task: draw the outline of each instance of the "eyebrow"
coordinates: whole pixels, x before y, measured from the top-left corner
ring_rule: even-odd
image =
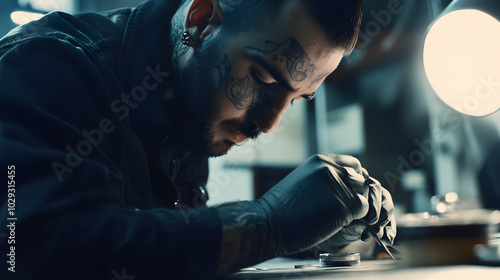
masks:
[[[293,88],[282,75],[276,66],[273,65],[269,63],[265,59],[263,55],[260,51],[253,49],[251,49],[251,51],[247,53],[247,56],[253,61],[266,70],[278,83],[281,86],[290,92],[297,92],[298,90]]]

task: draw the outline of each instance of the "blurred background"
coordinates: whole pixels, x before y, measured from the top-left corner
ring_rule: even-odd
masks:
[[[211,171],[208,186],[210,197],[209,204],[213,205],[227,201],[257,198],[312,154],[348,154],[359,158],[365,168],[387,188],[392,192],[398,213],[420,212],[432,209],[431,197],[454,193],[458,194],[459,201],[457,205],[462,208],[500,209],[500,190],[498,176],[500,153],[500,114],[496,113],[483,117],[469,117],[456,112],[439,100],[426,79],[422,63],[422,49],[426,31],[429,25],[451,1],[445,0],[371,0],[365,2],[363,22],[357,48],[353,52],[327,80],[313,101],[300,101],[291,106],[275,132],[231,150],[228,156],[210,160]],[[16,12],[32,12],[41,14],[56,10],[72,13],[87,11],[101,11],[124,7],[134,7],[142,1],[134,0],[0,0],[0,36],[4,35],[11,29],[37,15]]]

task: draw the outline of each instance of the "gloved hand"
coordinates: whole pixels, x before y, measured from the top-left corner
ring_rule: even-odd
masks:
[[[377,226],[380,233],[382,235],[392,213],[392,200],[388,192],[379,185],[375,180],[368,177],[368,173],[361,166],[358,160],[352,157],[335,155],[316,155],[311,157],[255,202],[260,205],[268,215],[270,222],[270,229],[274,236],[277,243],[277,255],[288,255],[304,250],[335,235],[341,240],[348,242],[362,238],[369,240],[369,234],[365,227],[361,225],[359,219],[365,218],[369,224]],[[392,232],[387,232],[394,238]],[[365,184],[365,175],[367,179]]]
[[[290,255],[307,249],[335,235],[342,242],[349,242],[369,235],[365,228],[356,226],[359,219],[364,218],[370,223],[379,227],[378,231],[386,233],[393,239],[395,232],[384,230],[384,226],[390,224],[386,221],[392,217],[392,201],[388,192],[372,179],[368,177],[368,173],[361,166],[358,160],[350,156],[328,155],[314,155],[308,159],[255,202],[239,202],[216,207],[223,223],[223,239],[219,271],[229,271],[237,267],[248,266],[272,257]]]
[[[364,182],[368,184],[371,190],[369,197],[369,212],[364,218],[381,239],[386,245],[392,245],[394,241],[397,232],[395,218],[393,213],[394,207],[391,194],[375,179],[371,177],[367,177]],[[366,228],[365,224],[360,221],[362,220],[355,220],[343,228],[329,239],[320,247],[324,249],[333,248],[338,248],[353,242],[360,240],[367,242],[373,238]],[[365,169],[363,173],[367,174]]]

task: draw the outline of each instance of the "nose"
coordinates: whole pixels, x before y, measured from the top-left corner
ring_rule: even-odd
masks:
[[[270,133],[274,131],[277,127],[283,115],[287,109],[291,101],[287,98],[283,98],[279,100],[276,97],[273,106],[267,107],[261,110],[255,110],[252,114],[252,121],[258,126],[259,130],[265,133]]]

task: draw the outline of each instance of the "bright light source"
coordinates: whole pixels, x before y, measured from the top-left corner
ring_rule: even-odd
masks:
[[[431,27],[425,40],[423,56],[424,68],[429,81],[438,96],[447,104],[456,110],[467,115],[482,116],[495,112],[500,108],[500,22],[491,16],[478,10],[467,9],[450,12],[438,19]]]
[[[69,13],[73,13],[77,12],[78,4],[76,0],[18,0],[18,4],[22,7],[26,7],[29,5],[32,9],[40,11],[48,12],[53,11],[63,11]]]
[[[436,206],[436,210],[438,213],[442,213],[441,214],[446,212],[447,208],[446,204],[442,202],[441,202],[437,204]]]
[[[445,195],[445,199],[446,203],[456,203],[458,200],[458,194],[454,192],[450,192]]]
[[[15,11],[11,13],[11,18],[13,22],[19,25],[25,24],[34,20],[38,20],[39,19],[44,15],[40,13],[27,12],[23,11]]]

